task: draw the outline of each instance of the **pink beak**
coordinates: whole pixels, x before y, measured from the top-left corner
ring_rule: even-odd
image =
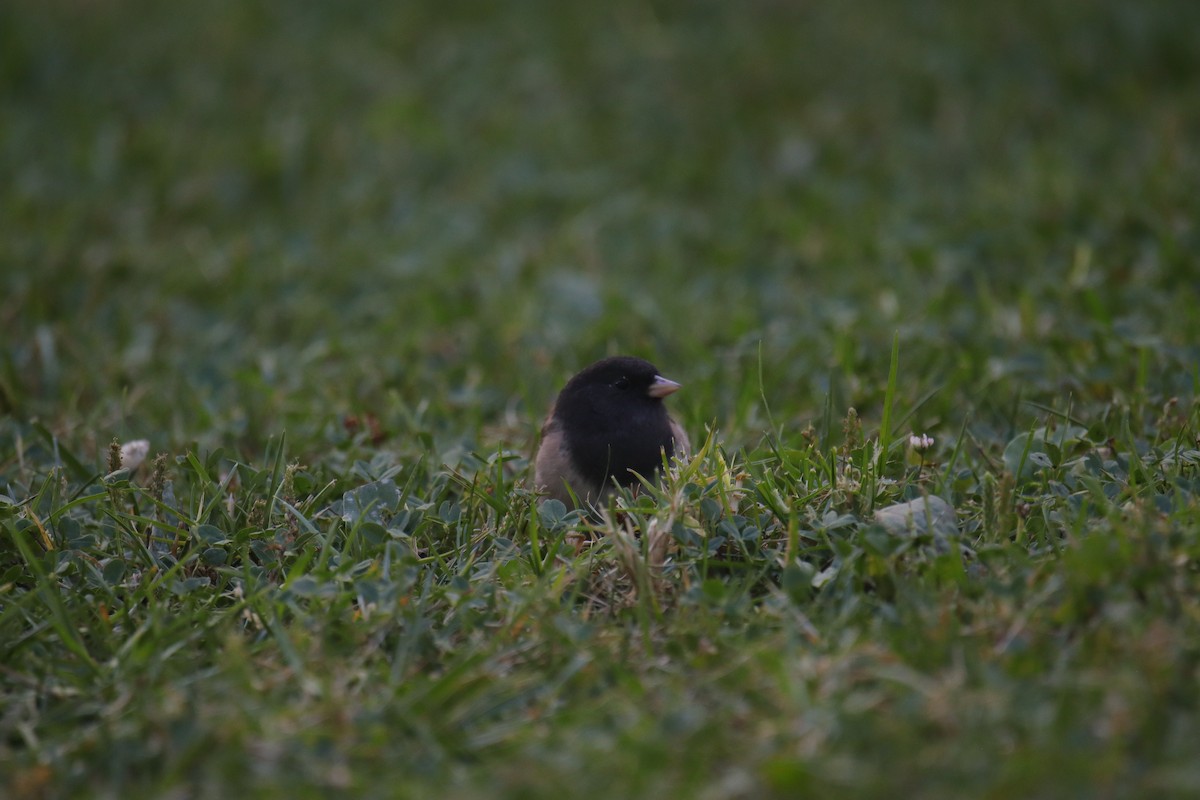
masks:
[[[655,398],[663,398],[673,393],[681,388],[681,384],[656,375],[654,380],[651,384],[647,391],[648,395]]]

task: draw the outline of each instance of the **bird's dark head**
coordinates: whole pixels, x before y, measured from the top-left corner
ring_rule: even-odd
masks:
[[[629,409],[661,407],[663,398],[680,388],[679,384],[662,377],[654,365],[642,359],[628,356],[605,358],[589,366],[574,376],[563,389],[558,402],[560,409],[571,411],[599,408]]]

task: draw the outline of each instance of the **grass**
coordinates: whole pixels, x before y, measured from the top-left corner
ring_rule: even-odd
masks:
[[[1196,793],[1200,700],[1200,288],[1200,52],[1192,45],[1200,8],[1193,3],[1019,2],[993,8],[943,2],[506,4],[54,3],[0,5],[0,792],[12,797],[661,796],[1173,797]],[[567,376],[595,358],[620,351],[646,356],[686,387],[669,401],[704,451],[597,524],[529,493],[529,460],[542,414]],[[932,494],[957,508],[959,533],[897,532],[874,522],[878,508]],[[109,444],[149,439],[150,459],[124,470]],[[914,432],[936,440],[922,453],[908,445]]]

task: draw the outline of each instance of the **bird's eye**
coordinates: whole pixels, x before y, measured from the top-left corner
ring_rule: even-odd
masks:
[[[625,377],[620,377],[613,385],[618,389],[623,391],[629,388],[630,384],[629,380]]]

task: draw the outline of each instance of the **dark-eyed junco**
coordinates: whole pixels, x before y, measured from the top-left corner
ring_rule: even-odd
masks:
[[[686,457],[691,445],[682,427],[668,415],[662,399],[680,388],[680,384],[662,377],[654,365],[636,357],[620,356],[597,361],[571,378],[558,396],[545,422],[535,465],[535,487],[550,497],[572,506],[571,492],[583,504],[598,502],[617,484],[627,486],[637,483],[635,473],[651,480],[661,466],[663,455]]]

